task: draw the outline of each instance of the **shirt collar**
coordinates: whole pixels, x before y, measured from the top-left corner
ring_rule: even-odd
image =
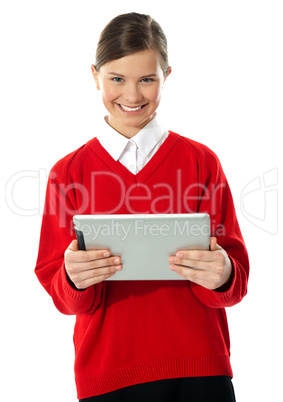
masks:
[[[97,136],[97,138],[101,144],[112,157],[113,159],[117,161],[125,149],[127,145],[130,141],[135,142],[139,150],[145,158],[149,153],[157,144],[159,142],[166,131],[162,127],[159,122],[155,114],[152,120],[144,127],[133,137],[129,139],[120,134],[110,126],[107,122],[107,116],[104,117],[104,123],[103,128]]]

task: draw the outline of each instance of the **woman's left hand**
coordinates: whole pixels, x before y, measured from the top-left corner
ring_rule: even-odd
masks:
[[[208,289],[214,290],[220,288],[228,282],[232,274],[232,264],[225,250],[217,244],[217,239],[214,237],[210,237],[210,251],[200,250],[180,250],[173,256],[169,257],[169,262],[173,265],[170,265],[170,269],[182,277],[200,285]]]

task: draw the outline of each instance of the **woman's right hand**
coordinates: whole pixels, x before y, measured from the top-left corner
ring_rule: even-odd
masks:
[[[65,252],[65,267],[68,277],[78,290],[82,290],[100,282],[114,275],[118,271],[122,271],[121,258],[118,256],[110,256],[110,250],[91,250],[87,251],[79,250],[77,240],[73,240]]]

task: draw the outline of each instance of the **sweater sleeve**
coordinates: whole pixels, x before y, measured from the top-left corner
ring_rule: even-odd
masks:
[[[200,169],[201,181],[203,184],[200,190],[202,192],[199,205],[199,212],[204,212],[209,213],[211,221],[211,235],[217,237],[217,243],[227,252],[232,264],[232,275],[228,284],[216,290],[210,290],[191,282],[191,288],[196,297],[205,305],[212,308],[222,308],[232,306],[240,302],[247,292],[247,286],[249,271],[249,263],[247,251],[244,242],[237,219],[232,195],[227,180],[217,157],[210,149],[206,154],[203,163],[204,169]]]
[[[35,272],[39,280],[42,285],[52,298],[55,305],[60,312],[67,315],[74,315],[92,313],[96,310],[101,301],[102,284],[98,284],[90,287],[83,291],[77,290],[68,279],[65,269],[64,258],[64,252],[75,237],[72,224],[72,218],[76,211],[76,207],[75,187],[72,183],[68,183],[68,177],[66,165],[58,162],[52,170],[49,176],[47,187],[44,211],[42,221],[41,231],[38,254]]]

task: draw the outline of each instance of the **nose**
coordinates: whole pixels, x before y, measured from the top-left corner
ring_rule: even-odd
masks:
[[[127,83],[127,84],[124,88],[123,98],[124,98],[126,102],[128,102],[129,105],[132,104],[134,105],[140,103],[143,98],[143,96],[139,88],[137,83]]]

